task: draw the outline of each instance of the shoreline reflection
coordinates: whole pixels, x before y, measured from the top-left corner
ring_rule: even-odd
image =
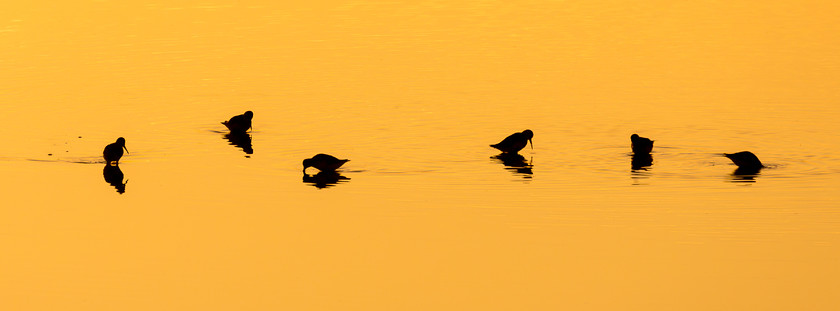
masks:
[[[252,141],[250,134],[243,132],[230,132],[222,136],[230,143],[228,144],[241,148],[245,153],[249,155],[253,154]]]
[[[304,174],[302,179],[304,183],[308,183],[320,189],[334,186],[340,183],[344,183],[349,182],[350,178],[343,176],[337,172],[333,171],[323,171],[314,175]]]
[[[103,176],[105,181],[115,188],[118,193],[123,194],[126,190],[125,191],[127,181],[123,183],[124,175],[119,166],[106,165],[103,170]]]
[[[533,159],[526,161],[524,157],[517,153],[502,153],[490,158],[495,159],[505,166],[505,169],[510,171],[516,175],[520,175],[524,178],[529,179],[533,178],[533,170],[532,172],[533,165],[531,164]]]

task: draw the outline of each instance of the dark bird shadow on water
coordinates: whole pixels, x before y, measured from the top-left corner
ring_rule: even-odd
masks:
[[[653,159],[651,154],[633,154],[631,161],[631,168],[633,171],[642,170],[646,170],[652,165]]]
[[[334,186],[340,183],[348,182],[350,178],[341,175],[337,172],[333,171],[329,171],[323,172],[323,171],[313,175],[311,175],[304,173],[303,178],[303,182],[311,184],[316,187],[321,189]]]
[[[492,157],[490,157],[497,160],[505,166],[505,169],[511,171],[515,174],[520,175],[524,178],[529,179],[533,178],[533,170],[532,172],[533,165],[530,163],[533,161],[526,161],[524,157],[517,153],[502,153]]]
[[[229,143],[231,145],[241,148],[245,153],[249,155],[253,154],[252,141],[250,134],[243,132],[229,132],[223,136]]]
[[[103,172],[103,176],[106,182],[112,186],[116,188],[117,192],[121,194],[125,193],[127,181],[123,182],[124,174],[118,166],[105,165]]]
[[[731,175],[730,181],[736,183],[755,183],[758,176],[759,176],[761,168],[737,168]]]

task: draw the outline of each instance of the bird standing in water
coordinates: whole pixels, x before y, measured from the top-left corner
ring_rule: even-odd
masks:
[[[534,135],[532,131],[527,129],[522,132],[515,133],[510,135],[500,142],[496,144],[490,146],[499,150],[505,153],[516,153],[522,149],[530,142],[531,144],[531,148],[533,149],[532,137]]]
[[[631,134],[631,148],[635,154],[647,154],[651,153],[653,146],[654,141],[644,137],[642,137],[636,134]]]
[[[303,160],[303,167],[304,173],[307,167],[314,167],[322,171],[334,171],[350,160],[346,159],[339,159],[333,156],[325,154],[317,154],[311,158]]]
[[[728,158],[737,165],[739,169],[748,170],[752,170],[757,171],[764,167],[764,166],[757,157],[752,153],[748,151],[737,152],[739,153],[727,154],[723,155]]]
[[[253,115],[253,111],[246,111],[244,114],[235,116],[228,121],[221,122],[232,132],[243,133],[250,129],[252,121]]]
[[[106,146],[103,152],[103,156],[106,162],[106,166],[111,164],[113,161],[117,166],[119,160],[123,154],[123,148],[128,153],[127,149],[125,146],[125,140],[123,137],[119,137],[115,143],[110,144]]]

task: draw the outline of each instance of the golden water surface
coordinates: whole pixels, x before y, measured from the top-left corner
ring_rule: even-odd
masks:
[[[0,8],[0,310],[836,310],[840,304],[840,40],[840,3],[833,1],[209,1],[4,1]],[[301,161],[319,152],[351,159],[340,172],[342,179],[314,182],[315,168],[301,174]],[[249,153],[227,140],[221,122],[250,109],[255,113]],[[527,128],[536,134],[517,163],[503,163],[489,145]],[[651,166],[632,170],[629,137],[633,132],[656,140]],[[766,166],[758,175],[740,176],[723,152],[754,151]],[[124,136],[128,151],[119,164],[119,181],[108,181],[101,149]]]

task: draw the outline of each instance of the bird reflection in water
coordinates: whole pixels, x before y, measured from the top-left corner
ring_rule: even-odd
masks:
[[[240,148],[248,155],[253,154],[252,141],[250,134],[243,132],[236,132],[230,131],[232,132],[227,133],[223,136],[230,144]]]
[[[335,171],[322,171],[314,175],[311,175],[304,173],[303,178],[303,183],[309,183],[318,188],[321,189],[334,186],[340,183],[348,182],[350,178],[341,175]]]
[[[761,168],[757,168],[739,167],[731,174],[730,182],[737,182],[752,183],[756,182],[756,177],[758,177],[760,172]]]
[[[633,153],[631,161],[631,169],[634,171],[643,170],[647,170],[652,164],[653,160],[651,154],[647,153]]]
[[[124,175],[119,166],[105,165],[103,172],[103,176],[106,182],[115,187],[118,193],[123,194],[125,191],[127,180],[123,183]]]
[[[636,153],[631,156],[631,180],[633,181],[633,185],[644,185],[648,183],[645,181],[651,177],[651,172],[647,170],[649,170],[653,160],[651,154]]]
[[[519,174],[528,179],[532,178],[533,172],[532,170],[533,166],[530,162],[533,161],[526,161],[524,157],[517,153],[502,153],[492,157],[490,157],[497,160],[503,164],[506,168],[506,169],[511,171],[515,174]]]

